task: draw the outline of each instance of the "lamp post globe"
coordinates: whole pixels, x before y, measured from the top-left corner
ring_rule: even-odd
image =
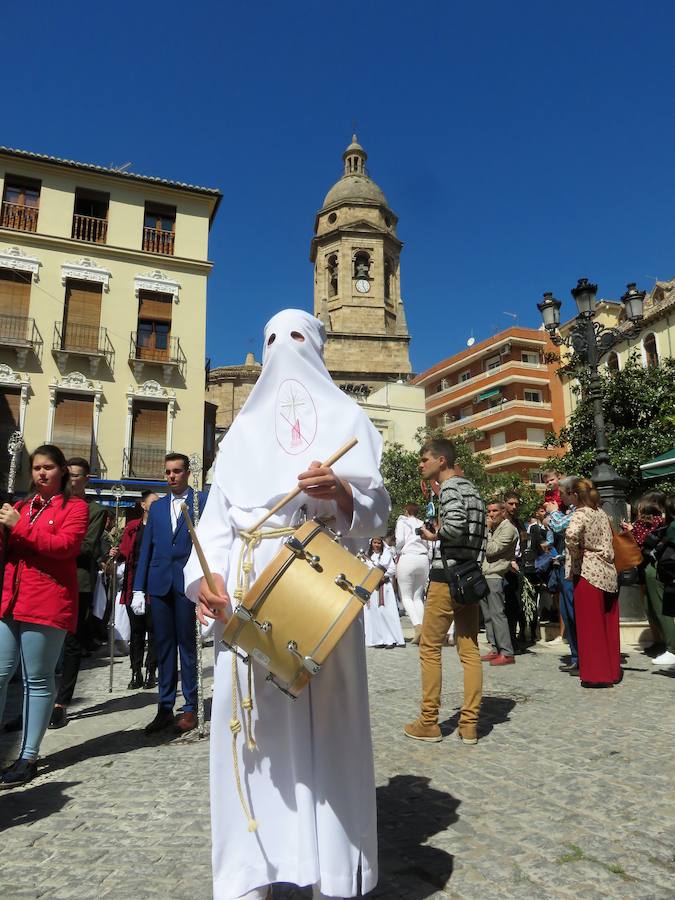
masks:
[[[620,299],[624,306],[626,317],[629,321],[638,322],[644,317],[644,300],[647,292],[637,290],[636,283],[628,283],[626,292]]]
[[[575,288],[570,291],[577,305],[579,315],[587,317],[592,316],[595,310],[596,303],[597,285],[590,282],[585,278],[580,278]]]
[[[560,323],[560,314],[561,302],[555,298],[551,292],[545,292],[543,295],[543,301],[537,305],[542,317],[543,323],[546,330],[551,333],[556,331]]]

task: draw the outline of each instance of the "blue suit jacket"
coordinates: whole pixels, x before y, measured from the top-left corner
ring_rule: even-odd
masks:
[[[133,584],[133,590],[143,591],[150,596],[164,596],[172,590],[178,594],[184,594],[184,578],[183,571],[192,550],[192,543],[183,514],[179,519],[176,531],[172,532],[170,505],[172,495],[170,493],[152,504],[143,534],[141,548]],[[189,488],[186,502],[192,519],[193,515],[193,489]],[[206,500],[206,494],[199,492],[199,507],[201,516]]]

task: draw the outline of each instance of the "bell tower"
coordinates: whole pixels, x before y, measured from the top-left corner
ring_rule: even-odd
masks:
[[[311,243],[310,259],[314,265],[314,313],[322,319],[327,331],[325,357],[327,367],[338,384],[366,385],[372,390],[410,375],[409,337],[400,288],[400,253],[403,246],[396,233],[398,220],[378,185],[368,176],[366,168],[367,154],[355,135],[343,154],[343,174],[327,194],[315,220],[314,236]]]

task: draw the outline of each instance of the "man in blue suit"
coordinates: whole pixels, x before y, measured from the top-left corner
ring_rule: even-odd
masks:
[[[195,606],[185,595],[183,570],[192,550],[192,543],[181,508],[183,501],[193,516],[193,489],[188,486],[190,473],[188,456],[178,453],[169,453],[165,458],[165,474],[170,492],[151,506],[145,528],[133,585],[132,610],[140,615],[144,610],[146,601],[150,603],[154,630],[158,669],[159,702],[157,716],[145,729],[146,734],[153,734],[173,724],[182,734],[197,726],[197,684]],[[176,700],[178,675],[177,656],[180,652],[181,684],[185,703],[181,714],[174,720],[173,708]],[[200,513],[205,503],[206,496],[199,494]]]

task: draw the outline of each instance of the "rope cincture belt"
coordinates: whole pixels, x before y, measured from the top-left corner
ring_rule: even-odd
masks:
[[[235,782],[241,806],[248,822],[248,830],[252,832],[257,830],[258,824],[254,818],[244,796],[238,762],[237,743],[237,735],[244,729],[247,748],[253,751],[257,746],[254,738],[252,719],[253,704],[252,693],[252,662],[250,653],[247,660],[247,696],[242,698],[237,675],[237,654],[232,652],[232,717],[229,724],[232,735],[232,748]],[[242,541],[242,545],[239,557],[237,575],[237,586],[234,592],[235,607],[239,605],[249,591],[250,575],[253,565],[253,552],[262,540],[283,537],[293,534],[296,529],[289,527],[258,531],[251,532],[240,531],[239,535]],[[238,696],[241,706],[245,713],[245,722],[243,726],[239,717]]]

